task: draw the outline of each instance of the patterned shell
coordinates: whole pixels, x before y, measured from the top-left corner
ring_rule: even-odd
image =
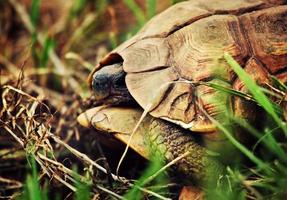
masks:
[[[246,115],[241,102],[232,100],[225,94],[207,85],[211,83],[232,87],[238,90],[244,90],[244,86],[232,71],[223,58],[224,52],[229,52],[246,71],[260,84],[266,83],[270,74],[274,75],[284,82],[287,80],[287,0],[192,0],[176,4],[153,18],[132,38],[121,45],[105,57],[100,63],[95,70],[117,62],[123,62],[123,67],[126,74],[126,84],[129,91],[142,108],[149,109],[152,116],[164,119],[180,125],[188,129],[201,132],[212,131],[214,127],[207,116],[218,118],[227,105],[240,115]]]

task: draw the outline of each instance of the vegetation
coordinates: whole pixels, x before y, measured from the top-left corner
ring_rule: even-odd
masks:
[[[167,0],[163,1],[149,0],[141,0],[139,4],[132,0],[115,1],[101,0],[60,0],[42,1],[38,0],[26,1],[7,0],[0,2],[0,43],[2,47],[0,51],[0,89],[1,93],[0,108],[0,199],[62,199],[71,197],[78,200],[91,199],[165,199],[176,198],[181,186],[167,176],[162,162],[155,159],[149,164],[133,152],[129,152],[125,159],[120,176],[113,174],[121,155],[118,150],[112,149],[98,142],[93,130],[86,129],[77,124],[76,117],[85,110],[86,98],[91,95],[86,82],[86,78],[93,67],[104,54],[133,35],[157,12],[178,1]],[[234,137],[234,131],[214,119],[211,119],[243,156],[246,164],[232,163],[226,167],[226,175],[220,178],[216,188],[206,187],[205,192],[207,199],[284,199],[286,195],[287,178],[286,163],[286,139],[287,133],[285,103],[286,86],[274,78],[272,86],[260,87],[249,76],[233,59],[230,55],[226,54],[224,58],[238,76],[245,84],[249,92],[247,94],[214,84],[209,86],[254,103],[261,107],[265,123],[263,127],[257,127],[233,116],[226,116],[230,121],[247,132],[255,142],[249,146],[244,145]],[[123,150],[122,145],[115,143]],[[128,164],[132,161],[134,166]]]

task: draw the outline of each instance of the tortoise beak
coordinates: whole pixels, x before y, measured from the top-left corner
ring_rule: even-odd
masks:
[[[93,127],[92,125],[92,121],[100,121],[104,119],[104,114],[99,112],[107,106],[100,106],[98,107],[97,107],[89,109],[83,113],[81,114],[77,117],[77,121],[83,126],[88,128]]]
[[[119,140],[126,144],[129,143],[131,148],[133,149],[145,158],[149,158],[149,147],[146,143],[145,134],[149,127],[151,118],[148,116],[146,117],[133,135],[133,139],[129,142],[131,133],[139,120],[142,114],[142,110],[131,108],[117,107],[113,107],[102,106],[98,107],[92,108],[78,116],[77,120],[82,126],[87,127],[92,127],[99,131],[100,131],[104,134],[112,135]]]
[[[89,126],[90,128],[90,122],[87,116],[86,112],[81,114],[77,117],[78,124],[79,123],[83,126],[88,128]]]

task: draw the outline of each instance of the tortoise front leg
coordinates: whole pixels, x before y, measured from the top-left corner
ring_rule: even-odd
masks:
[[[146,116],[133,136],[130,145],[130,147],[144,157],[148,159],[155,155],[159,157],[156,160],[163,159],[164,163],[173,163],[171,172],[175,172],[175,176],[183,176],[186,183],[197,184],[202,184],[208,182],[214,184],[223,172],[223,166],[216,158],[208,153],[209,152],[195,137],[192,132],[178,127],[168,122],[148,116]],[[141,116],[142,112],[140,109],[112,107],[106,108],[96,107],[98,108],[93,108],[80,115],[78,120],[82,125],[87,126],[91,125],[97,129],[113,135],[123,142],[127,144],[130,138],[131,133]]]
[[[173,164],[173,169],[176,173],[184,176],[187,183],[198,184],[203,184],[207,181],[209,183],[213,182],[215,183],[220,175],[223,174],[223,165],[213,156],[208,153],[209,152],[205,147],[201,145],[200,139],[195,138],[192,132],[178,127],[173,124],[164,121],[159,119],[152,119],[148,130],[145,134],[147,135],[146,140],[148,141],[149,147],[153,156],[157,152],[164,160],[167,164],[178,158],[182,158]]]

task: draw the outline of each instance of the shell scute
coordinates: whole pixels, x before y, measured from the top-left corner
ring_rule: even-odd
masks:
[[[223,0],[199,0],[179,3],[153,18],[132,38],[118,47],[105,58],[99,67],[109,64],[117,59],[123,62],[124,69],[127,73],[126,82],[129,91],[142,108],[146,108],[149,104],[153,105],[150,115],[165,119],[195,131],[206,131],[212,125],[204,113],[215,117],[221,113],[224,105],[228,105],[228,95],[220,96],[221,101],[217,104],[214,100],[218,92],[200,82],[224,80],[227,84],[234,80],[234,74],[222,57],[225,51],[231,54],[241,66],[252,65],[247,61],[253,58],[260,62],[258,66],[283,80],[287,80],[287,73],[283,72],[287,65],[287,5],[277,6],[287,2],[282,0],[239,0],[235,1]],[[199,111],[200,106],[204,112]]]

